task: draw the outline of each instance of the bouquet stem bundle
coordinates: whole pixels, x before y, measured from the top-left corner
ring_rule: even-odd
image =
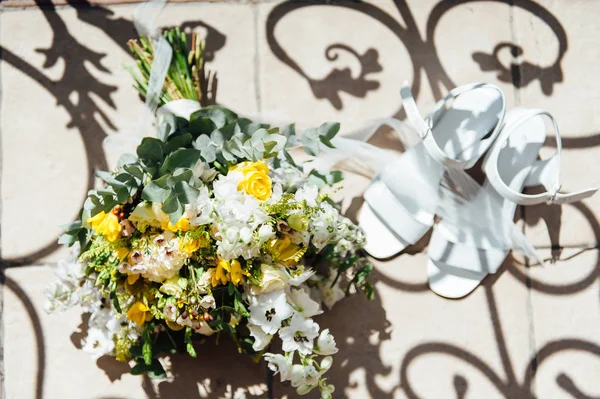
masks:
[[[208,88],[213,88],[210,94],[214,94],[215,76],[206,71],[204,59],[206,48],[206,42],[200,38],[197,32],[191,33],[191,47],[188,51],[188,42],[186,33],[177,28],[165,32],[164,36],[173,50],[173,55],[160,98],[160,106],[175,100],[186,99],[193,100],[203,104],[209,103]],[[154,46],[151,38],[143,36],[138,40],[133,39],[128,42],[128,46],[136,61],[137,71],[133,66],[126,64],[124,65],[136,82],[136,88],[142,97],[146,96],[152,63],[154,58]]]

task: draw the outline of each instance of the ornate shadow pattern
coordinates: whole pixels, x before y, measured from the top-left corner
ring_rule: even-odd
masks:
[[[365,14],[392,31],[411,56],[414,80],[411,89],[417,96],[422,86],[421,76],[425,75],[436,99],[442,97],[444,92],[456,86],[442,65],[434,43],[434,37],[441,18],[455,7],[470,3],[477,3],[483,0],[464,0],[440,1],[434,6],[427,20],[425,37],[421,37],[413,15],[406,1],[398,0],[393,1],[404,25],[372,2],[356,1],[306,1],[294,0],[276,5],[268,15],[266,37],[272,53],[283,63],[295,71],[308,82],[316,98],[327,98],[336,109],[342,109],[339,93],[344,92],[364,99],[366,92],[379,88],[376,81],[366,84],[366,75],[373,71],[357,52],[353,53],[362,67],[359,79],[336,79],[345,69],[334,68],[325,78],[310,77],[285,50],[276,38],[275,29],[285,16],[301,8],[328,6],[349,9]],[[491,287],[498,276],[488,276],[481,289],[485,290],[488,308],[505,376],[499,375],[479,357],[465,349],[441,342],[432,342],[419,345],[411,349],[402,360],[399,388],[410,398],[419,398],[412,385],[408,371],[416,360],[430,354],[441,354],[470,365],[476,369],[505,397],[518,398],[535,398],[533,385],[539,367],[549,359],[557,356],[566,351],[584,352],[600,357],[600,348],[597,344],[576,339],[565,339],[548,343],[533,355],[523,378],[518,378],[511,361],[497,307],[497,300]],[[543,67],[527,61],[517,61],[524,53],[524,49],[513,42],[499,42],[488,52],[474,52],[472,58],[482,71],[494,71],[500,81],[510,83],[517,88],[525,87],[538,80],[544,94],[551,95],[555,84],[563,81],[562,61],[568,47],[567,34],[558,19],[541,5],[529,0],[489,0],[490,2],[506,4],[522,9],[540,18],[554,33],[558,42],[558,54],[551,66]],[[515,260],[506,262],[505,269],[530,289],[549,295],[573,295],[598,282],[600,271],[600,258],[592,271],[575,282],[561,285],[551,284],[531,278],[515,265]],[[554,207],[552,217],[542,216],[539,207],[533,207],[532,212],[538,218],[544,218],[549,230],[554,248],[553,256],[559,256],[560,207]],[[600,132],[585,136],[564,138],[563,148],[587,148],[600,145]],[[428,289],[427,284],[398,281],[377,273],[378,280],[382,283],[406,292],[420,292]],[[567,394],[575,398],[589,398],[565,372],[556,375],[556,384]],[[596,242],[600,242],[600,228],[597,218],[586,205],[580,203],[573,205],[585,218],[594,230]],[[463,375],[455,375],[453,383],[456,398],[464,398],[469,392],[469,381]],[[367,370],[367,386],[371,397],[386,397],[373,381],[378,373]],[[509,50],[513,59],[508,67],[500,61],[499,52]],[[329,54],[332,47],[338,47],[341,43],[335,43],[326,48],[326,58],[331,61]],[[361,362],[359,358],[357,363],[346,368],[361,367]],[[378,53],[376,49],[369,49],[376,60]],[[399,109],[394,116],[401,117],[404,113]],[[547,143],[551,146],[557,145],[551,140]],[[337,381],[341,387],[344,381]]]
[[[82,137],[87,157],[88,187],[92,188],[95,170],[106,168],[106,159],[101,144],[107,133],[93,116],[98,115],[110,129],[117,129],[96,103],[98,98],[107,106],[115,108],[112,96],[118,88],[103,83],[89,73],[83,65],[86,60],[99,70],[110,73],[102,64],[104,55],[91,50],[73,36],[53,6],[42,0],[37,1],[53,31],[53,41],[49,48],[36,50],[46,57],[43,69],[50,68],[60,60],[64,61],[65,70],[61,79],[53,80],[43,72],[4,48],[0,48],[2,59],[32,79],[54,96],[58,105],[67,111],[71,119],[68,126],[76,128]],[[533,356],[521,383],[512,366],[497,308],[497,301],[491,288],[495,280],[492,276],[484,285],[490,316],[505,374],[501,376],[474,354],[465,349],[441,342],[430,342],[411,348],[401,363],[401,390],[410,398],[418,398],[409,378],[409,371],[416,359],[431,353],[443,354],[476,367],[505,397],[534,397],[532,388],[539,365],[564,351],[580,351],[600,356],[600,347],[594,343],[573,339],[550,342]],[[395,18],[377,6],[377,2],[347,1],[328,1],[327,5],[348,8],[364,14],[391,30],[409,52],[415,77],[411,87],[416,96],[420,92],[422,71],[437,98],[455,85],[444,69],[433,42],[434,35],[441,17],[456,6],[482,0],[439,1],[427,19],[425,38],[421,36],[414,17],[406,1],[397,0],[395,5],[405,25],[400,25]],[[292,1],[279,4],[274,7],[267,20],[267,41],[273,53],[308,82],[316,98],[326,98],[337,109],[343,108],[340,92],[363,98],[369,91],[378,90],[379,82],[369,75],[382,69],[376,48],[361,54],[345,43],[333,43],[327,48],[325,56],[332,62],[342,51],[351,54],[361,65],[359,76],[353,77],[348,68],[334,69],[323,78],[311,78],[283,49],[275,36],[275,28],[285,15],[301,8],[322,6],[325,2],[307,1]],[[355,298],[341,303],[336,311],[331,313],[333,333],[338,337],[340,352],[333,378],[340,392],[350,382],[350,373],[361,367],[365,356],[378,357],[381,342],[390,339],[389,325],[380,301],[354,306]],[[510,50],[515,58],[525,51],[513,43],[499,43],[487,53],[474,53],[472,57],[482,70],[496,70],[499,81],[512,82],[515,87],[525,87],[538,79],[545,94],[551,94],[555,84],[563,80],[561,61],[568,47],[567,36],[558,19],[538,4],[527,0],[508,0],[511,4],[538,16],[553,30],[559,42],[559,55],[552,66],[543,68],[530,63],[514,63],[507,67],[499,61],[499,51]],[[80,1],[68,0],[76,8],[78,20],[100,29],[125,50],[125,42],[136,34],[131,21],[113,17],[111,10]],[[509,261],[506,270],[532,289],[550,295],[572,295],[597,282],[600,272],[600,259],[593,271],[577,282],[567,285],[554,285],[532,280]],[[2,283],[22,301],[35,328],[38,361],[36,397],[42,398],[46,361],[40,320],[27,294],[12,279],[3,279]],[[190,365],[175,363],[175,373],[184,377],[185,385],[162,383],[157,388],[145,380],[144,388],[149,397],[179,397],[197,392],[198,372]],[[374,367],[366,371],[366,388],[372,398],[392,397],[393,393],[386,393],[378,387],[375,377],[390,375],[391,369],[377,362]],[[55,251],[57,247],[54,240],[20,259],[2,259],[2,267],[29,264]],[[187,21],[185,27],[202,26],[208,30],[208,50],[213,57],[225,43],[226,36],[200,21]],[[417,292],[427,290],[427,285],[394,280],[377,272],[374,280],[402,291]],[[556,376],[557,385],[574,398],[588,398],[565,372]],[[600,133],[590,136],[563,139],[564,148],[580,148],[600,145]],[[580,203],[576,207],[594,228],[596,241],[600,243],[600,228],[591,210]],[[465,376],[455,375],[454,382],[456,397],[461,398],[469,393],[469,382]],[[372,343],[363,335],[360,320],[368,320],[369,325],[381,332],[378,342]],[[118,378],[119,371],[101,359],[99,365],[112,373],[109,378]],[[224,394],[227,388],[217,380],[213,393]],[[354,308],[362,309],[358,315],[343,317]],[[76,104],[68,98],[74,91],[79,99]],[[238,375],[242,380],[241,385],[254,379]],[[68,58],[64,49],[66,43],[69,49]],[[217,354],[209,351],[206,355],[212,357]],[[224,365],[234,359],[223,359]],[[217,374],[207,376],[218,380]],[[488,0],[500,3],[507,3],[499,0]],[[352,353],[343,359],[344,353]]]

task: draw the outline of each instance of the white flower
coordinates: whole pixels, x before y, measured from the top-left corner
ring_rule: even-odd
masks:
[[[250,313],[250,317],[249,321],[253,324],[259,326],[267,334],[275,334],[281,326],[283,320],[288,319],[293,313],[293,308],[287,303],[284,291],[275,291],[270,293],[260,295],[255,297],[251,297]]]
[[[262,277],[260,287],[252,286],[251,289],[252,293],[257,294],[264,294],[275,291],[280,291],[284,290],[287,286],[288,276],[283,267],[277,265],[271,266],[273,265],[263,264],[261,266]]]
[[[344,298],[346,294],[340,286],[341,282],[340,278],[333,286],[331,286],[335,278],[336,274],[333,272],[331,272],[329,278],[322,281],[319,285],[319,287],[323,303],[330,309],[339,301]]]
[[[289,284],[293,286],[299,286],[315,274],[315,270],[308,268],[310,269],[299,269],[290,272]]]
[[[177,318],[177,309],[176,305],[172,303],[168,303],[164,308],[163,311],[165,318],[169,321],[175,321]]]
[[[306,185],[295,192],[295,200],[298,202],[306,201],[307,205],[313,207],[317,205],[316,202],[319,192],[318,188],[314,185]]]
[[[211,273],[210,271],[214,269],[210,267],[210,269],[204,272],[199,278],[196,286],[200,294],[204,294],[208,293],[209,290],[208,290],[211,284]]]
[[[180,279],[179,275],[176,275],[166,280],[165,280],[159,289],[159,291],[164,293],[170,296],[177,296],[184,291],[179,281]],[[185,279],[182,280],[185,281]]]
[[[192,170],[193,175],[197,178],[201,180],[206,183],[212,181],[216,177],[218,173],[215,169],[210,167],[208,163],[204,163],[202,160],[198,160]]]
[[[115,346],[113,341],[112,336],[108,337],[108,333],[98,328],[89,328],[87,337],[83,341],[83,351],[91,355],[95,359],[97,359],[104,355],[108,354],[112,352]]]
[[[212,295],[205,295],[201,300],[199,303],[200,306],[206,309],[210,309],[215,308],[216,304],[215,299]]]
[[[310,319],[305,319],[301,316],[295,313],[291,320],[290,325],[281,329],[279,333],[280,337],[283,341],[282,348],[285,352],[292,352],[297,350],[302,354],[307,355],[311,353],[313,348],[313,341],[318,335],[319,325]]]
[[[186,205],[186,211],[184,216],[188,218],[190,225],[195,226],[203,225],[212,223],[214,220],[214,207],[207,187],[204,186],[199,189],[199,194],[195,201],[192,204]]]
[[[310,296],[305,289],[301,288],[302,289],[291,289],[289,292],[289,297],[296,312],[306,318],[309,318],[319,314],[323,313],[318,303],[312,300]]]
[[[317,344],[313,350],[316,353],[320,355],[326,356],[334,354],[338,352],[338,348],[336,347],[336,343],[333,336],[330,334],[329,329],[324,329],[319,336],[317,340]]]
[[[274,372],[274,376],[279,372],[281,382],[283,382],[290,379],[291,376],[292,360],[286,356],[280,355],[282,354],[265,353],[263,357],[268,363],[269,369]]]
[[[259,228],[258,232],[258,236],[259,240],[258,245],[260,245],[264,244],[264,243],[275,235],[275,233],[273,229],[270,225],[263,225]]]
[[[215,197],[221,199],[225,200],[230,199],[235,199],[240,198],[242,194],[237,188],[239,184],[244,178],[243,174],[240,172],[230,172],[226,175],[220,175],[219,178],[214,181],[213,186],[213,190]]]
[[[264,332],[261,327],[249,323],[247,326],[250,331],[250,335],[256,339],[252,347],[256,352],[262,351],[271,341],[273,336]]]
[[[290,378],[292,387],[298,388],[303,385],[308,385],[309,387],[313,387],[317,385],[319,381],[320,374],[313,365],[302,365],[296,364],[292,366],[291,374]]]
[[[215,331],[207,324],[209,323],[196,321],[192,323],[192,329],[193,327],[195,333],[207,336],[209,336],[215,333]]]

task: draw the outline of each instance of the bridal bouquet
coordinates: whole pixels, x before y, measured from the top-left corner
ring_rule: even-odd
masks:
[[[200,107],[205,77],[202,62],[202,44],[194,35],[191,53],[186,54],[186,36],[177,30],[165,33],[174,52],[161,101],[165,106],[159,110],[157,137],[144,137],[135,154],[125,154],[113,172],[97,172],[105,187],[90,191],[77,221],[68,226],[60,242],[73,248],[73,258],[59,264],[56,281],[47,288],[47,311],[64,310],[78,304],[89,317],[89,327],[82,348],[97,358],[106,354],[133,365],[131,374],[147,373],[152,378],[163,378],[166,373],[158,357],[183,351],[196,358],[195,344],[208,335],[226,333],[232,337],[241,352],[268,362],[269,367],[303,394],[318,386],[323,397],[330,397],[334,389],[323,377],[338,349],[328,329],[323,329],[312,319],[347,294],[360,289],[371,298],[374,288],[365,280],[373,266],[359,253],[365,237],[356,225],[340,214],[337,206],[329,197],[343,177],[339,172],[318,172],[296,162],[288,150],[298,142],[309,155],[317,155],[337,133],[340,125],[329,123],[304,131],[300,139],[296,137],[294,124],[281,129],[238,117],[234,112],[219,106]],[[129,43],[138,61],[136,80],[143,96],[153,56],[151,41]],[[268,352],[274,338],[280,339],[281,353]]]

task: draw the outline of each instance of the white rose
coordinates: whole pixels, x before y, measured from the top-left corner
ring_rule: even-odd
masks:
[[[262,275],[262,279],[260,287],[252,287],[253,292],[255,295],[269,293],[274,291],[283,290],[287,287],[288,283],[288,277],[284,270],[283,272],[282,267],[263,264],[261,266]]]

